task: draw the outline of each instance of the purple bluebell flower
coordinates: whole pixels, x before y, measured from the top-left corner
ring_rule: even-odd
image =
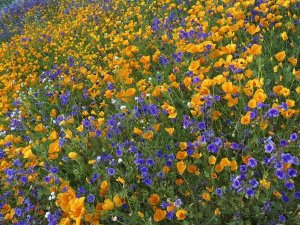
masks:
[[[16,207],[15,209],[15,213],[19,218],[21,216],[23,212],[21,208]]]
[[[298,139],[298,135],[296,133],[292,133],[291,135],[290,133],[290,138],[289,139],[294,142]]]
[[[291,179],[292,178],[297,176],[297,170],[293,169],[294,168],[289,168],[288,171],[288,175]]]
[[[278,169],[276,170],[281,170],[283,168],[283,164],[279,161],[276,161],[274,165],[274,168]]]
[[[243,173],[245,173],[247,170],[247,166],[245,165],[241,165],[240,167],[240,171]]]
[[[115,172],[114,168],[108,168],[107,171],[108,175],[112,176],[113,174],[114,176]]]
[[[58,173],[58,167],[52,167],[51,170],[51,172],[55,174]]]
[[[163,56],[160,56],[159,61],[160,64],[165,67],[168,63],[168,59]]]
[[[60,95],[61,103],[62,105],[66,105],[69,101],[69,98],[71,94],[70,91],[68,91],[64,94],[62,94]]]
[[[153,159],[151,158],[150,158],[146,160],[146,165],[150,167],[152,167],[155,163]]]
[[[294,183],[290,182],[286,182],[288,183],[285,183],[285,187],[290,190],[293,190],[294,188]]]
[[[259,184],[257,180],[255,179],[251,180],[250,179],[249,184],[254,188],[256,188],[258,185]]]
[[[252,158],[249,158],[248,161],[247,165],[253,168],[255,168],[257,166],[257,162],[256,159]]]
[[[247,197],[251,197],[254,196],[255,193],[254,190],[250,189],[251,188],[246,188],[246,193]]]
[[[141,181],[143,182],[143,183],[148,186],[151,186],[152,182],[151,178],[147,178]]]
[[[240,181],[238,179],[234,179],[232,185],[235,189],[238,189],[241,185]]]
[[[162,201],[161,206],[162,209],[165,209],[169,206],[171,205],[167,202],[166,201]]]
[[[287,197],[283,192],[282,195],[281,200],[286,203],[290,202],[289,201],[288,195]]]
[[[178,198],[179,199],[176,199],[174,203],[175,207],[177,207],[177,208],[181,206],[183,204],[182,200]]]
[[[284,223],[286,220],[285,216],[282,214],[280,215],[279,216],[279,221],[282,223]]]
[[[233,150],[237,150],[239,148],[239,144],[238,144],[234,142],[231,143],[231,147]]]
[[[280,179],[284,179],[285,178],[285,174],[284,171],[280,170],[277,170],[275,174],[276,174],[276,176]]]
[[[87,201],[90,203],[93,203],[95,200],[95,196],[93,194],[89,194],[87,197]]]
[[[273,108],[271,108],[271,109],[267,111],[266,116],[269,117],[278,117],[279,115],[279,111],[277,109]]]
[[[274,142],[270,142],[264,146],[266,154],[267,153],[271,153],[275,148],[274,144],[272,143]]]
[[[285,147],[288,145],[288,141],[287,141],[283,139],[281,140],[280,141],[280,146]]]
[[[289,153],[282,153],[282,156],[281,156],[283,163],[292,163],[293,161],[293,156]]]
[[[219,196],[223,195],[222,194],[222,189],[221,188],[217,188],[216,190],[216,194]]]
[[[200,130],[204,130],[205,128],[206,127],[204,122],[199,122],[198,125],[198,129]]]
[[[173,220],[174,218],[175,212],[174,211],[170,211],[168,212],[166,217],[170,220]]]
[[[217,145],[211,143],[211,144],[208,145],[207,148],[208,151],[213,153],[217,153],[218,152],[218,148]]]
[[[220,99],[221,99],[219,95],[215,95],[213,99],[215,100],[213,101],[220,101]]]

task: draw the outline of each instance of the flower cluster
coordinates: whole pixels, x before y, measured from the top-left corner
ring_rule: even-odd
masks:
[[[138,1],[124,0],[25,0],[16,2],[0,9],[0,224],[48,224],[53,225],[114,224],[297,224],[299,216],[300,186],[299,180],[300,114],[300,68],[299,64],[300,6],[296,0],[258,1],[226,0],[218,1],[170,0]]]

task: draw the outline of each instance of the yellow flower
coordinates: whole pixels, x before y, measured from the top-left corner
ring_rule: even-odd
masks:
[[[262,185],[265,189],[269,189],[271,184],[271,183],[264,179],[263,179],[261,180],[260,181],[260,185]]]
[[[208,192],[204,192],[202,195],[202,198],[207,201],[210,201],[211,199],[211,197],[209,193]]]
[[[218,216],[219,214],[220,216],[220,209],[218,208],[217,207],[214,211],[214,215]]]
[[[119,177],[115,180],[118,182],[121,182],[119,183],[125,184],[125,180],[123,178]]]
[[[139,217],[144,218],[144,214],[142,212],[138,211],[137,213]]]
[[[113,209],[114,209],[114,202],[113,201],[109,199],[105,199],[104,204],[102,206],[103,210],[108,210],[109,211]]]
[[[58,138],[58,134],[54,129],[49,136],[48,139],[49,140],[56,140]]]
[[[123,205],[123,201],[122,200],[119,196],[119,195],[116,194],[113,199],[114,202],[116,206],[121,207]]]
[[[131,97],[135,95],[136,89],[134,88],[131,88],[127,89],[125,93],[126,97]]]
[[[86,209],[85,210],[84,203],[85,197],[80,197],[82,198],[76,198],[71,200],[70,205],[70,217],[76,221],[76,225],[80,225],[81,219],[85,213]]]
[[[72,138],[73,135],[71,130],[68,129],[66,130],[65,131],[66,136],[64,136],[68,139]]]
[[[54,109],[52,109],[50,113],[50,115],[52,118],[56,117],[57,113],[58,112]]]
[[[231,171],[233,171],[237,170],[238,166],[236,161],[231,161],[230,163]]]
[[[68,191],[63,193],[58,194],[56,202],[56,205],[60,207],[64,212],[69,213],[70,211],[70,203],[72,200],[76,198],[76,196],[73,190],[68,187]]]
[[[216,163],[216,157],[214,156],[210,156],[209,159],[208,159],[210,164],[213,165]]]
[[[168,134],[172,136],[174,132],[175,129],[173,128],[165,128],[165,130]]]
[[[80,132],[84,131],[83,130],[83,125],[81,123],[81,125],[77,127],[77,130]]]
[[[179,146],[181,150],[185,150],[187,147],[187,142],[181,142],[180,141]]]
[[[230,160],[229,162],[228,158],[222,158],[220,163],[223,167],[228,166],[230,166]]]
[[[189,66],[188,70],[191,71],[196,71],[200,66],[200,62],[198,61],[192,61]]]
[[[286,41],[288,38],[288,36],[286,32],[285,31],[281,33],[281,38],[284,40],[282,41]]]
[[[140,61],[141,63],[146,64],[150,63],[150,56],[142,56],[140,59]]]
[[[45,132],[46,130],[42,123],[41,123],[37,125],[36,125],[34,129],[34,131],[39,132]]]
[[[23,157],[26,159],[31,159],[36,157],[32,152],[31,148],[24,148],[22,152],[23,153]]]

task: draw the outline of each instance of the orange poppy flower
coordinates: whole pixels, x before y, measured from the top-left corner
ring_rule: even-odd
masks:
[[[155,222],[158,222],[164,219],[165,219],[165,218],[167,214],[168,213],[164,210],[158,209],[156,209],[154,214],[153,217]]]
[[[275,56],[276,59],[280,62],[281,62],[285,59],[286,55],[285,51],[280,51],[282,52],[278,52]]]
[[[183,209],[181,209],[176,212],[176,216],[178,220],[184,220],[186,217],[187,211]]]
[[[49,145],[49,148],[48,153],[50,154],[55,153],[60,151],[61,149],[59,146],[59,145],[58,141],[56,141],[52,143]]]
[[[100,186],[100,193],[98,193],[102,196],[105,196],[109,188],[109,183],[106,181],[102,181],[101,185]]]
[[[243,115],[240,121],[241,121],[241,124],[246,125],[248,125],[250,122],[250,116],[249,115],[245,115],[244,117]]]
[[[187,166],[186,166],[185,162],[181,161],[177,163],[176,166],[178,171],[180,175],[182,175],[186,169]]]
[[[262,46],[260,45],[254,44],[246,51],[251,55],[258,55],[262,54]]]
[[[144,132],[138,128],[134,127],[133,129],[133,133],[138,134],[136,135],[140,135]]]
[[[84,215],[86,210],[84,206],[84,201],[85,197],[80,197],[82,198],[75,198],[71,200],[70,205],[70,217],[76,221],[76,225],[80,225],[81,219],[83,215]]]
[[[177,159],[182,160],[186,158],[188,154],[187,153],[186,151],[178,151],[176,157]]]
[[[136,91],[136,89],[134,88],[130,88],[126,90],[125,95],[127,97],[131,97],[135,95]]]
[[[160,198],[158,194],[152,194],[149,198],[148,200],[150,204],[154,206],[158,204],[160,202]]]
[[[183,179],[180,178],[175,180],[175,184],[179,186],[183,184],[184,180],[183,182]]]
[[[143,138],[149,140],[151,140],[153,137],[153,132],[149,131],[143,134],[142,135]]]
[[[197,170],[197,166],[193,165],[189,165],[187,168],[188,172],[191,173],[195,173]]]
[[[251,109],[256,108],[257,104],[257,101],[255,99],[251,99],[248,103],[248,107],[253,108]]]
[[[221,172],[224,168],[224,166],[220,164],[217,164],[215,167],[215,171],[217,172]]]

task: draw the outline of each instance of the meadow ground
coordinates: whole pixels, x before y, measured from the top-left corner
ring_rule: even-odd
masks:
[[[0,224],[30,225],[35,224],[63,225],[104,224],[148,225],[152,224],[215,225],[229,224],[254,225],[300,225],[300,184],[299,180],[300,134],[300,3],[295,0],[198,0],[25,0],[21,1],[0,1]]]

